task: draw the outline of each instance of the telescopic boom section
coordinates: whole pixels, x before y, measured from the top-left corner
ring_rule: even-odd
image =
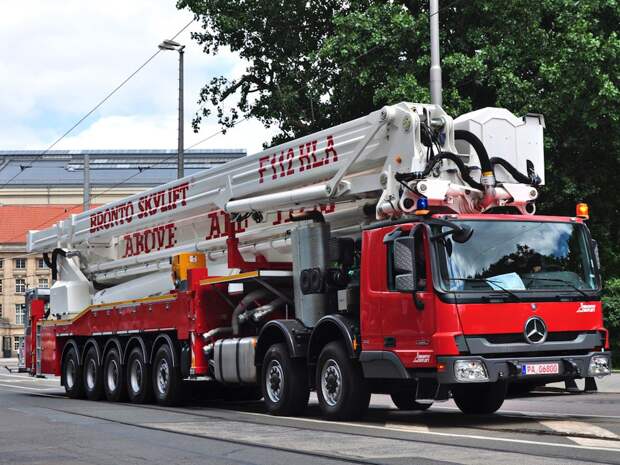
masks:
[[[50,252],[58,248],[68,253],[71,271],[59,269],[60,276],[82,272],[87,282],[120,283],[142,275],[168,269],[171,257],[182,252],[205,251],[210,267],[229,268],[230,262],[227,245],[234,244],[236,252],[247,258],[261,256],[274,261],[290,261],[290,212],[301,209],[320,209],[336,234],[377,219],[397,218],[414,212],[419,199],[425,198],[430,206],[460,212],[483,211],[498,205],[512,205],[528,213],[537,195],[536,188],[515,180],[503,163],[494,173],[481,173],[479,167],[489,162],[489,153],[476,153],[467,142],[461,147],[465,153],[459,155],[455,141],[455,126],[466,129],[484,142],[495,140],[502,141],[499,154],[518,173],[543,173],[542,118],[519,119],[504,109],[487,109],[462,116],[455,121],[438,106],[403,102],[374,112],[366,116],[169,183],[70,217],[45,230],[29,232],[27,249],[32,252]],[[524,146],[528,153],[518,152]]]

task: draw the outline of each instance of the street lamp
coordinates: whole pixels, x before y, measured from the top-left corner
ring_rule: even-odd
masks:
[[[171,40],[165,40],[157,46],[162,50],[179,51],[179,84],[178,107],[178,147],[177,170],[177,178],[181,178],[184,177],[184,155],[183,118],[183,64],[184,50],[185,46]]]

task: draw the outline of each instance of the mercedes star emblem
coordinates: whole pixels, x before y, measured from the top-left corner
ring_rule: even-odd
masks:
[[[547,328],[544,322],[541,318],[537,317],[532,317],[526,321],[524,329],[524,335],[527,342],[531,344],[539,344],[545,341],[547,336]]]

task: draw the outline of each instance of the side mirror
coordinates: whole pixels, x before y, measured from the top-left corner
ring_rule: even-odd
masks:
[[[394,240],[394,246],[393,250],[394,256],[395,280],[394,284],[397,291],[402,292],[415,292],[417,283],[414,259],[414,247],[415,241],[413,237],[409,236],[399,237]]]

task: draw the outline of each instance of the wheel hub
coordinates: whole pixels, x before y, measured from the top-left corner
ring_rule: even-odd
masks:
[[[116,360],[112,360],[108,366],[108,370],[106,379],[109,392],[115,392],[118,386],[119,382],[119,369],[118,364]]]
[[[283,370],[281,364],[276,360],[272,360],[269,364],[267,371],[266,388],[268,396],[272,402],[276,403],[280,401],[283,387],[284,383],[284,379]]]
[[[139,360],[134,360],[132,363],[130,373],[130,382],[131,388],[133,392],[137,393],[141,390],[142,384],[142,366]]]
[[[169,367],[167,362],[165,359],[161,359],[157,372],[157,381],[158,389],[161,394],[165,394],[167,390],[169,381]]]
[[[325,401],[329,406],[333,406],[337,404],[341,398],[342,388],[342,376],[340,368],[336,361],[330,358],[325,364],[322,370],[321,385],[322,394]]]
[[[93,390],[95,386],[96,382],[96,369],[97,371],[96,363],[94,359],[90,359],[87,366],[86,373],[86,383],[89,390]]]
[[[69,360],[67,363],[67,366],[65,374],[65,380],[67,388],[69,389],[73,388],[73,387],[75,383],[75,364],[73,360]]]

